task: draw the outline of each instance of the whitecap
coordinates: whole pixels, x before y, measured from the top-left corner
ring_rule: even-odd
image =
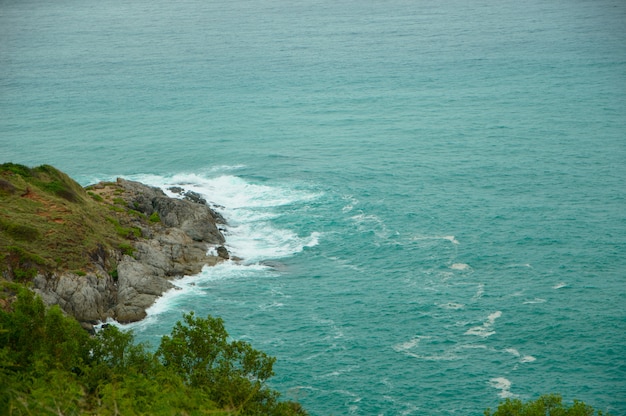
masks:
[[[408,350],[412,349],[419,345],[420,342],[423,337],[415,337],[408,341],[406,341],[402,343],[397,344],[392,347],[395,351],[400,352],[404,352]]]
[[[496,377],[498,378],[493,378],[489,380],[489,385],[494,388],[500,390],[499,397],[504,398],[511,398],[517,396],[510,391],[512,384],[509,380],[503,377]]]
[[[570,286],[566,283],[564,282],[560,282],[556,284],[551,288],[555,289],[559,289]]]
[[[284,304],[283,303],[274,301],[274,302],[266,304],[258,305],[259,309],[264,310],[272,309],[276,308],[280,308],[284,306]]]
[[[484,321],[482,325],[473,327],[469,329],[465,332],[465,335],[474,335],[479,336],[484,338],[492,335],[496,333],[496,331],[492,329],[495,323],[495,320],[502,316],[502,311],[496,311],[488,316],[486,320]]]
[[[382,239],[387,239],[390,235],[384,222],[384,221],[377,216],[373,214],[366,214],[362,212],[358,214],[351,217],[350,219],[356,224],[358,231],[363,232],[367,232],[371,231],[378,237]]]
[[[462,271],[471,269],[471,268],[468,264],[462,263],[454,263],[448,267],[450,268],[450,269]]]
[[[428,361],[449,361],[459,359],[454,350],[446,350],[429,354],[420,353],[416,352],[422,340],[427,340],[432,338],[429,336],[417,336],[404,342],[393,345],[392,347],[395,351],[410,357]],[[430,346],[426,346],[427,350]]]
[[[481,299],[484,293],[484,285],[483,283],[479,283],[475,294],[472,298],[472,300],[476,300]]]
[[[359,202],[357,199],[350,195],[348,195],[343,197],[344,201],[345,200],[349,202],[342,208],[342,212],[345,213],[352,211],[353,209]]]
[[[414,241],[427,240],[446,240],[458,246],[459,242],[453,235],[451,236],[415,236],[410,239]]]
[[[531,300],[526,300],[522,303],[525,304],[538,304],[545,303],[546,301],[546,299],[540,298],[535,298]]]
[[[454,244],[459,244],[459,241],[454,237],[456,236],[443,236],[445,237],[440,237],[442,238],[449,241]]]
[[[536,361],[536,358],[530,355],[522,355],[517,349],[513,348],[506,348],[504,351],[518,358],[520,363],[528,363]]]
[[[449,303],[441,304],[437,304],[438,307],[446,309],[455,310],[462,309],[466,306],[463,304],[451,302],[447,302]]]
[[[337,263],[338,264],[343,268],[345,268],[360,272],[364,271],[363,270],[362,268],[352,264],[350,260],[340,258],[335,256],[330,256],[332,257],[326,257],[330,260]]]
[[[520,357],[520,355],[519,351],[514,348],[506,348],[505,351],[517,357]]]

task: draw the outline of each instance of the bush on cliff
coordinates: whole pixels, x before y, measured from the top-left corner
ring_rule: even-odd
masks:
[[[141,414],[160,415],[306,415],[297,403],[277,401],[279,394],[266,386],[265,382],[271,376],[274,359],[240,341],[229,341],[221,319],[209,317],[205,319],[190,314],[177,324],[170,336],[164,338],[156,354],[151,353],[144,345],[135,343],[132,333],[110,326],[92,337],[73,319],[64,316],[57,306],[47,309],[41,300],[28,290],[13,285],[8,289],[18,292],[10,311],[0,310],[0,414],[15,415],[49,414],[60,415],[137,415]]]

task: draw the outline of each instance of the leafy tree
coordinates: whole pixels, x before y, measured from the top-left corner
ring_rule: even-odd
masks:
[[[508,399],[500,404],[495,412],[491,414],[491,409],[487,409],[484,413],[485,416],[593,416],[596,414],[594,409],[590,406],[580,401],[576,401],[570,406],[563,404],[561,396],[554,394],[543,395],[536,400],[525,403],[518,399]],[[603,415],[602,411],[597,411],[598,416]]]
[[[132,333],[110,326],[92,337],[73,319],[63,315],[58,306],[46,309],[40,298],[24,288],[11,288],[18,293],[10,311],[0,310],[0,415],[9,415],[269,415],[282,416],[307,415],[298,403],[278,401],[279,393],[268,388],[264,382],[273,375],[272,366],[275,360],[244,342],[229,340],[221,319],[209,317],[205,319],[195,317],[193,313],[184,316],[185,324],[178,322],[171,335],[164,338],[156,354],[151,353],[144,344],[136,344]]]
[[[279,414],[285,409],[277,403],[278,393],[269,389],[265,384],[266,380],[274,375],[273,366],[275,359],[253,348],[245,341],[231,341],[224,327],[222,319],[209,316],[205,319],[197,317],[192,312],[184,315],[184,324],[178,321],[170,336],[164,336],[156,354],[166,368],[170,368],[191,386],[205,390],[215,402],[222,407],[240,410],[244,414]]]

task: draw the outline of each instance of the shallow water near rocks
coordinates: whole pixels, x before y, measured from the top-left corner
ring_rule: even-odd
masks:
[[[278,358],[272,385],[315,415],[479,414],[508,396],[527,400],[552,391],[617,414],[626,414],[626,187],[626,25],[626,6],[620,1],[568,2],[435,2],[393,0],[386,2],[247,2],[165,1],[50,2],[5,0],[0,7],[0,160],[33,165],[50,163],[85,184],[121,176],[166,188],[176,186],[199,193],[228,220],[227,249],[243,261],[228,262],[176,281],[180,290],[170,291],[152,307],[147,320],[131,325],[140,340],[155,344],[186,311],[222,316],[231,334]]]

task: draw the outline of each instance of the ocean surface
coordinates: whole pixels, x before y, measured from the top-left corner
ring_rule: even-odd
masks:
[[[85,185],[122,176],[162,187],[178,185],[200,193],[228,219],[227,248],[244,261],[230,262],[178,280],[179,290],[169,292],[152,307],[146,321],[131,325],[140,340],[156,345],[185,311],[222,316],[230,334],[278,358],[271,385],[316,415],[479,415],[505,398],[533,399],[551,392],[626,416],[626,3],[622,0],[517,1],[335,0],[278,1],[148,0],[0,0],[0,162],[55,165]]]

